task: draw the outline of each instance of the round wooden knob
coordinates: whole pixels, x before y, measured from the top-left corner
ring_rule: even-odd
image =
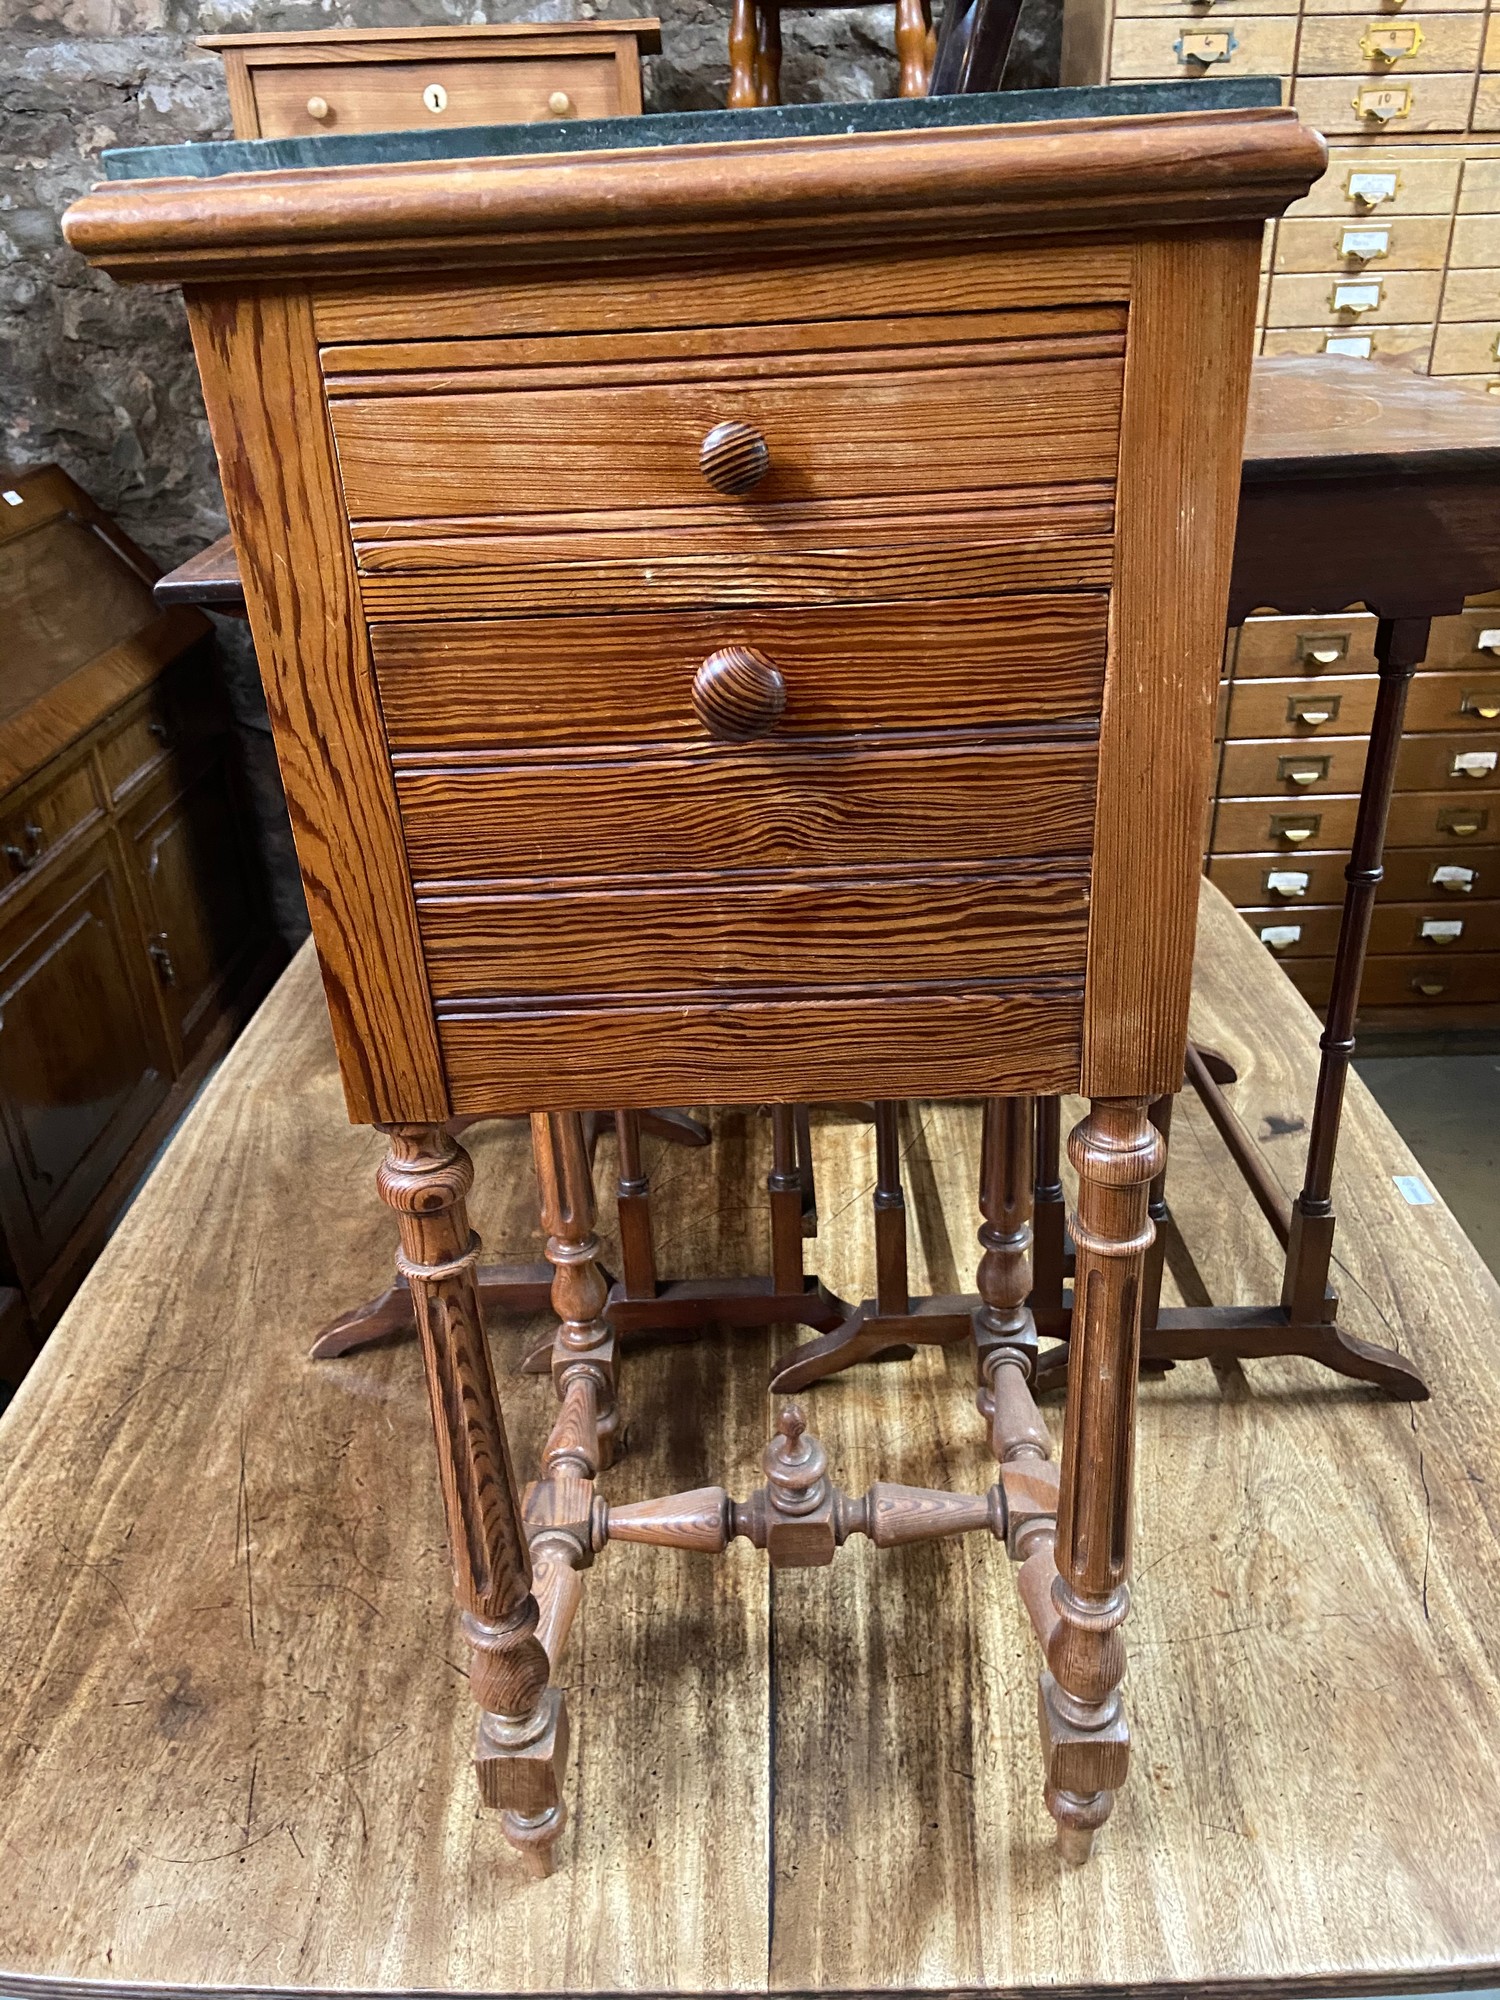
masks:
[[[770,466],[770,453],[764,438],[754,427],[730,420],[715,426],[702,440],[699,456],[700,469],[707,482],[718,491],[728,494],[746,493],[763,478]]]
[[[692,691],[694,709],[710,734],[723,741],[745,741],[773,730],[785,708],[786,692],[784,680],[772,662],[752,648],[731,645],[708,656],[695,673]]]
[[[309,116],[316,120],[326,120],[330,114],[330,107],[328,101],[320,95],[314,95],[307,100],[306,109]]]
[[[560,117],[572,116],[574,112],[573,101],[565,91],[557,90],[551,93],[548,100],[548,109],[552,115]]]

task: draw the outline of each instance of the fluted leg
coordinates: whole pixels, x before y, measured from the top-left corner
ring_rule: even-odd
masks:
[[[1069,1155],[1080,1177],[1074,1232],[1076,1268],[1064,1447],[1051,1602],[1056,1619],[1046,1642],[1048,1669],[1041,1677],[1040,1708],[1049,1808],[1058,1824],[1060,1851],[1072,1863],[1084,1861],[1128,1771],[1129,1741],[1119,1690],[1126,1662],[1121,1627],[1128,1611],[1136,1389],[1144,1257],[1153,1235],[1148,1209],[1149,1188],[1166,1155],[1143,1099],[1097,1100],[1069,1139]]]
[[[468,1223],[466,1199],[474,1174],[468,1154],[440,1126],[386,1127],[391,1147],[378,1175],[379,1192],[397,1215],[400,1238],[398,1266],[409,1282],[430,1395],[457,1604],[471,1653],[470,1686],[481,1711],[475,1763],[484,1803],[502,1811],[505,1834],[543,1874],[565,1817],[560,1788],[569,1735],[562,1691],[549,1687],[549,1659],[537,1635],[539,1618],[528,1551],[476,1284],[479,1244]]]

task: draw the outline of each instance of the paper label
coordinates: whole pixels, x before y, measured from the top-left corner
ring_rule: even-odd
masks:
[[[1348,227],[1343,230],[1340,243],[1340,256],[1365,261],[1385,256],[1389,253],[1391,231],[1389,226],[1367,227]]]
[[[1259,931],[1260,941],[1274,951],[1281,951],[1300,941],[1302,930],[1300,925],[1263,926]]]
[[[1396,1175],[1391,1177],[1395,1187],[1409,1205],[1435,1205],[1435,1197],[1420,1178],[1414,1175]]]
[[[1273,870],[1268,872],[1266,879],[1266,892],[1289,897],[1299,897],[1305,894],[1310,884],[1310,875],[1305,871]]]
[[[1373,338],[1368,334],[1329,335],[1325,340],[1323,352],[1354,358],[1372,358]]]
[[[1331,308],[1337,312],[1359,313],[1377,309],[1381,303],[1382,287],[1378,281],[1371,283],[1344,283],[1336,285],[1331,296]]]

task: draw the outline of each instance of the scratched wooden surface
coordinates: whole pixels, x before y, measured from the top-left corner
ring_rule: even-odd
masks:
[[[1500,1972],[1500,1297],[1445,1209],[1406,1207],[1389,1179],[1415,1165],[1358,1083],[1350,1094],[1340,1278],[1351,1325],[1414,1352],[1434,1383],[1432,1404],[1396,1407],[1298,1362],[1183,1366],[1143,1395],[1138,1592],[1128,1631],[1137,1767],[1088,1871],[1060,1874],[1039,1794],[1031,1649],[999,1551],[975,1545],[880,1552],[856,1541],[829,1571],[769,1576],[745,1544],[720,1563],[622,1547],[594,1570],[566,1668],[575,1720],[574,1815],[553,1881],[531,1886],[470,1794],[468,1703],[456,1662],[417,1355],[401,1346],[315,1367],[301,1357],[310,1330],[385,1279],[391,1231],[369,1187],[379,1143],[347,1128],[313,964],[301,957],[211,1086],[0,1428],[0,1991],[20,1994],[127,1990],[555,1993],[1350,1990],[1493,1983]],[[744,1334],[720,1349],[658,1349],[627,1364],[630,1452],[606,1482],[617,1498],[717,1476],[747,1491],[768,1423],[766,1337]],[[1295,1183],[1314,1022],[1218,895],[1207,892],[1195,1026],[1243,1064],[1235,1094],[1290,1188]],[[855,1372],[809,1398],[838,1475],[982,1485],[988,1472],[959,1351]],[[658,1155],[663,1270],[747,1267],[763,1226],[744,1189],[766,1164],[766,1120],[724,1116],[714,1154]],[[1197,1270],[1174,1257],[1180,1293],[1251,1300],[1274,1287],[1270,1240],[1191,1103],[1176,1126],[1172,1193]],[[954,1289],[972,1269],[975,1112],[917,1106],[906,1119],[915,1285]],[[830,1115],[817,1125],[822,1231],[807,1260],[848,1296],[869,1290],[869,1133]],[[476,1133],[480,1224],[491,1250],[534,1253],[521,1131]],[[545,1386],[511,1383],[523,1468],[544,1426]],[[528,1328],[497,1327],[501,1364],[518,1356]]]

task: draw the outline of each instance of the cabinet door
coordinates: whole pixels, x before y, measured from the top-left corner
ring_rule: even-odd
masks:
[[[135,861],[149,952],[161,989],[169,1026],[177,1040],[179,1062],[189,1062],[218,1018],[222,1004],[267,941],[264,905],[235,773],[223,757],[215,757],[186,774],[169,769],[138,798],[123,821],[123,830]]]
[[[105,834],[6,915],[0,934],[0,1213],[17,1271],[30,1286],[38,1283],[170,1088],[171,1062],[143,967],[136,918],[122,859],[112,836]]]

